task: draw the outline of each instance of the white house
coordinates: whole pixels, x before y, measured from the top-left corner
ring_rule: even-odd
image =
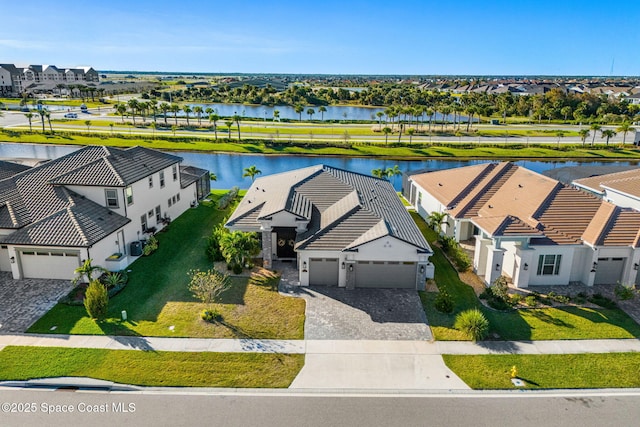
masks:
[[[209,192],[209,177],[207,171],[190,167],[180,167],[180,157],[141,147],[124,149],[96,146],[88,146],[70,154],[26,170],[22,167],[4,168],[5,173],[0,175],[0,271],[11,271],[14,278],[43,278],[70,279],[83,260],[92,259],[94,264],[113,270],[120,270],[136,259],[136,254],[131,252],[131,244],[162,228],[171,219],[177,217]],[[121,254],[117,259],[107,259],[115,254]]]
[[[429,261],[431,249],[388,181],[326,166],[321,165],[257,178],[226,224],[229,229],[260,233],[264,266],[271,269],[273,260],[296,261],[301,286],[322,285],[352,288],[367,287],[424,289],[426,278],[433,278],[433,266]]]
[[[448,220],[442,226],[442,232],[460,241],[475,239],[473,266],[478,275],[491,285],[501,274],[507,276],[515,286],[524,288],[536,285],[565,285],[573,283],[596,284],[637,283],[640,260],[640,212],[634,209],[619,206],[509,162],[483,164],[453,169],[410,175],[405,193],[422,217],[426,218],[433,212],[445,212]]]
[[[585,178],[573,181],[573,184],[578,187],[597,195],[607,201],[621,207],[629,207],[640,211],[640,168],[636,168],[628,171],[620,172]]]

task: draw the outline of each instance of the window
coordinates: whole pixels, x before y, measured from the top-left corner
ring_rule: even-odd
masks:
[[[149,188],[153,188],[153,177],[151,176],[149,176],[148,180]]]
[[[141,228],[143,233],[146,233],[147,231],[147,216],[144,214],[143,214],[140,219],[141,221]]]
[[[562,256],[560,255],[540,255],[539,258],[537,271],[537,275],[558,275]]]
[[[172,198],[172,202],[175,204],[177,200],[176,201],[176,197],[175,194]]]
[[[129,186],[125,188],[125,196],[127,203],[127,205],[129,205],[133,204],[133,195],[132,188],[133,187]]]
[[[113,189],[105,189],[106,206],[109,208],[117,208],[119,207],[118,203],[117,190]]]
[[[161,208],[159,204],[155,209],[156,222],[159,223],[160,223],[161,219],[162,219],[161,214]]]
[[[163,188],[164,188],[165,184],[164,170],[159,172],[160,182],[160,187]]]
[[[177,165],[174,165],[172,168],[173,181],[177,181],[178,177],[178,174]]]
[[[172,205],[172,201],[170,197],[168,200],[168,207],[171,207]]]
[[[418,204],[420,205],[422,201],[422,194],[420,191],[418,194]]]
[[[179,192],[176,196],[176,200],[179,201],[180,201],[180,196]]]

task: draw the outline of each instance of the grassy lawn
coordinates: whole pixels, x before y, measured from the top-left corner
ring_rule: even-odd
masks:
[[[0,131],[0,140],[7,142],[16,142],[76,145],[101,145],[127,147],[138,145],[163,150],[198,151],[264,154],[294,154],[385,157],[401,159],[448,158],[481,158],[502,159],[535,158],[549,159],[556,158],[574,158],[599,160],[608,159],[628,159],[640,158],[640,152],[629,145],[624,148],[613,146],[607,148],[603,145],[583,148],[579,145],[564,145],[558,150],[555,144],[525,146],[514,144],[492,144],[484,145],[475,143],[419,145],[386,146],[380,143],[353,142],[343,147],[331,146],[324,142],[315,140],[310,147],[311,141],[294,144],[287,143],[284,137],[272,144],[267,145],[264,140],[251,140],[243,139],[241,143],[221,139],[214,141],[212,132],[207,132],[207,136],[203,137],[196,133],[187,137],[183,136],[174,137],[166,133],[154,139],[151,135],[135,135],[83,134],[78,132],[58,132],[54,135],[44,135],[40,133],[5,129]],[[333,141],[334,145],[341,141]]]
[[[442,355],[446,365],[473,389],[515,389],[510,380],[510,371],[512,366],[516,366],[519,378],[525,380],[528,389],[586,388],[621,388],[640,387],[640,353],[608,353],[606,354],[573,354],[551,355]]]
[[[422,302],[435,338],[439,340],[463,340],[467,338],[453,327],[456,313],[472,308],[480,308],[485,314],[491,325],[491,332],[497,334],[502,340],[536,340],[629,338],[640,337],[640,326],[620,309],[589,308],[568,306],[562,307],[521,309],[504,312],[496,311],[485,307],[480,303],[471,287],[460,280],[457,272],[434,243],[437,239],[436,234],[416,212],[411,212],[413,217],[434,251],[434,255],[430,258],[435,267],[435,280],[440,289],[445,289],[453,298],[455,305],[453,314],[442,314],[434,308],[435,292],[419,292]]]
[[[214,305],[223,316],[223,322],[212,324],[200,320],[200,312],[207,307],[192,297],[187,287],[189,279],[187,272],[192,269],[206,270],[212,267],[205,254],[207,238],[215,224],[221,221],[231,210],[219,211],[213,203],[208,206],[201,204],[198,208],[189,210],[170,224],[168,231],[158,233],[159,248],[152,256],[138,258],[130,267],[129,282],[126,288],[110,300],[107,319],[98,323],[90,319],[82,306],[57,305],[34,324],[27,332],[38,333],[195,337],[226,338],[248,338],[303,339],[305,301],[301,299],[281,296],[273,286],[275,279],[268,280],[264,283],[249,283],[249,278],[233,278],[231,287],[221,297],[221,303]],[[127,311],[128,321],[120,321],[122,309]]]
[[[289,386],[304,364],[304,355],[244,353],[152,352],[148,351],[58,348],[9,346],[0,352],[0,380],[24,380],[55,377],[88,377],[126,384],[145,386],[210,387],[277,388],[285,388]]]

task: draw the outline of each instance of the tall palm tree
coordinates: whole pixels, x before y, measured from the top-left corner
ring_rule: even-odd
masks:
[[[636,129],[632,127],[629,122],[624,122],[617,128],[616,129],[617,132],[622,132],[623,134],[623,140],[622,144],[624,145],[626,142],[626,136],[628,132],[634,132],[635,130]]]
[[[121,117],[122,123],[124,123],[124,115],[125,115],[127,110],[127,106],[121,103],[119,103],[115,105],[114,108],[116,111]]]
[[[434,109],[430,108],[429,107],[426,111],[427,116],[429,116],[429,123],[428,132],[431,132],[431,128],[434,114]]]
[[[324,112],[328,111],[327,110],[325,106],[320,106],[318,110],[321,114],[321,121],[323,121],[323,118]]]
[[[297,105],[294,107],[294,111],[298,114],[299,114],[299,121],[301,121],[301,115],[304,110],[304,109],[301,105]]]
[[[201,117],[203,112],[203,108],[200,106],[195,106],[193,109],[193,111],[196,115],[197,113],[198,120],[198,124],[200,128],[201,126]]]
[[[30,132],[32,132],[32,120],[34,116],[34,114],[30,112],[23,115],[28,119],[28,120],[30,128]]]
[[[579,132],[578,132],[582,142],[583,147],[585,145],[586,139],[590,134],[590,133],[589,129],[585,129],[587,128],[583,129],[580,129]]]
[[[394,165],[393,167],[388,167],[385,172],[387,178],[391,178],[395,179],[395,177],[400,176],[402,173],[402,171],[400,170],[398,165]]]
[[[234,120],[237,126],[238,137],[238,141],[242,140],[241,139],[240,122],[240,116],[236,114],[236,115],[233,116],[233,120]]]
[[[392,131],[392,129],[387,126],[385,126],[382,130],[382,131],[385,135],[385,145],[389,144],[388,143],[388,136]]]
[[[90,131],[90,127],[92,123],[90,120],[85,120],[84,123],[87,126],[87,130]]]
[[[45,118],[47,119],[51,134],[54,134],[54,132],[52,128],[51,119],[51,114],[49,110],[47,109],[43,109],[44,111]]]
[[[310,121],[312,120],[312,116],[315,114],[315,110],[313,108],[309,108],[306,113],[309,115],[310,119]]]
[[[228,129],[228,138],[230,141],[231,137],[231,126],[233,125],[233,121],[231,120],[227,120],[226,119],[225,124]]]
[[[409,136],[409,143],[411,146],[412,142],[412,136],[414,135],[415,131],[415,129],[413,128],[408,128],[406,132]]]
[[[385,114],[381,111],[378,111],[376,114],[376,116],[378,119],[379,128],[381,128],[381,120],[384,115]]]
[[[606,144],[608,147],[610,138],[614,137],[616,134],[617,133],[613,130],[609,129],[606,129],[601,131],[601,138],[606,138]]]
[[[164,102],[163,102],[159,105],[159,109],[163,112],[164,119],[164,123],[166,127],[167,125],[167,113],[170,109],[171,107],[168,103]]]
[[[217,140],[217,121],[221,118],[216,114],[209,114],[209,120],[211,124],[212,122],[214,129],[214,135],[216,142]]]
[[[387,171],[384,169],[374,169],[371,171],[373,176],[382,179],[386,179],[387,177]]]
[[[181,109],[179,105],[175,104],[171,104],[169,110],[173,113],[175,122],[175,126],[177,126],[178,125],[177,114]]]
[[[138,108],[139,110],[139,105],[138,101],[134,98],[131,98],[127,103],[128,106],[131,111],[131,113],[133,121],[133,125],[135,126],[135,119]]]
[[[593,147],[595,139],[597,131],[601,130],[602,127],[598,124],[597,123],[593,123],[592,125],[591,123],[590,129],[593,130],[592,142],[591,144]]]
[[[190,106],[186,105],[182,108],[182,109],[185,114],[187,122],[187,127],[189,127],[190,126],[189,121],[189,113],[191,113],[193,111]]]
[[[242,176],[243,178],[247,177],[251,177],[252,183],[255,179],[256,175],[258,175],[262,173],[255,165],[252,165],[252,166],[245,168]]]
[[[45,131],[45,110],[40,104],[39,107],[37,111],[40,116],[40,118],[42,126],[42,132],[44,135]]]

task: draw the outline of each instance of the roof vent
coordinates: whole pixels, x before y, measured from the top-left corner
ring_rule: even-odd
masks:
[[[442,183],[438,183],[438,186],[443,186],[443,184]]]
[[[522,184],[518,184],[519,189],[520,188],[523,188],[523,185]]]
[[[265,189],[263,187],[262,192],[265,192]]]
[[[488,208],[493,208],[493,205],[488,205]]]

